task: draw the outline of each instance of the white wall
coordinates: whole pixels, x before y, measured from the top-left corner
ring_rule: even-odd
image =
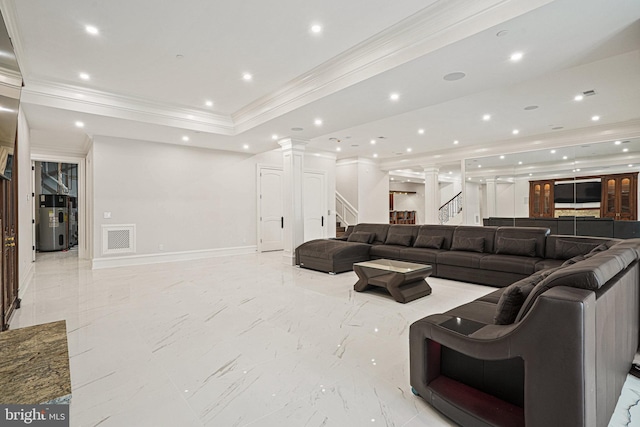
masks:
[[[512,183],[501,183],[497,182],[496,185],[496,217],[513,217],[515,210],[515,185]]]
[[[336,230],[336,200],[335,196],[336,188],[336,160],[334,156],[319,156],[309,154],[305,155],[304,164],[305,170],[316,170],[326,172],[326,189],[327,211],[325,217],[326,237],[334,237]],[[303,197],[308,193],[305,190]],[[310,197],[314,197],[314,195],[309,195]]]
[[[389,217],[389,173],[381,170],[376,163],[365,160],[358,160],[358,179],[357,183],[358,193],[358,221],[361,223],[388,223]]]
[[[481,209],[482,203],[481,186],[476,183],[466,181],[464,187],[463,193],[464,201],[463,207],[464,223],[467,225],[482,225],[482,214]]]
[[[336,185],[336,191],[340,193],[354,208],[358,209],[358,160],[349,159],[351,160],[337,162],[335,167]]]
[[[517,180],[515,183],[514,217],[529,217],[529,180]]]
[[[18,267],[19,289],[20,298],[26,289],[29,277],[33,270],[32,254],[33,236],[32,220],[33,216],[32,181],[30,151],[30,132],[26,118],[21,108],[18,117],[18,142],[17,146],[18,170],[17,178],[18,182],[18,257],[19,263]]]
[[[416,224],[424,224],[425,206],[425,201],[424,196],[425,188],[423,184],[411,183],[404,183],[390,182],[389,187],[390,191],[398,191],[415,192],[415,194],[409,194],[405,195],[401,194],[394,194],[394,210],[401,211],[416,211]]]

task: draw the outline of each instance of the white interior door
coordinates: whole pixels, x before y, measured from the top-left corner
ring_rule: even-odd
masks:
[[[327,222],[325,181],[325,174],[317,172],[304,172],[304,211],[304,241],[307,241],[326,237]]]
[[[284,250],[283,221],[283,173],[282,169],[261,167],[259,171],[259,240],[260,238],[259,247],[261,252],[265,251]]]

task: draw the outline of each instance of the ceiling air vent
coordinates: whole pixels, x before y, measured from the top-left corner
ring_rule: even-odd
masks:
[[[583,94],[585,97],[590,96],[592,96],[596,94],[595,90],[587,90],[589,91],[584,91]]]

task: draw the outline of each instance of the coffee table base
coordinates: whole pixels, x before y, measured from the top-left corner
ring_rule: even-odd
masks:
[[[359,266],[354,263],[354,270],[359,278],[358,282],[354,285],[354,290],[360,292],[367,290],[371,286],[375,286],[385,288],[397,302],[406,303],[431,294],[432,290],[425,278],[431,274],[431,270],[422,270],[406,273],[391,272],[372,268]]]

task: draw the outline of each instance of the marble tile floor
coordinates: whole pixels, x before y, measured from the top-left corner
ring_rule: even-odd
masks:
[[[70,253],[38,253],[35,272],[23,295],[22,308],[16,311],[11,323],[11,329],[64,319],[67,323],[72,386],[71,427],[181,426],[293,426],[449,426],[456,425],[411,393],[408,376],[408,325],[429,314],[441,312],[491,292],[492,288],[430,277],[433,294],[404,305],[381,293],[354,293],[355,273],[349,272],[334,276],[285,265],[279,252],[130,267],[91,270],[89,263]],[[627,415],[620,399],[620,421]]]

